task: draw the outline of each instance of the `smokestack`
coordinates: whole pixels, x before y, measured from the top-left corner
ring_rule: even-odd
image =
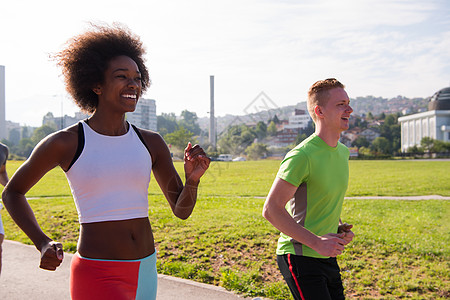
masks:
[[[216,130],[215,125],[214,106],[214,77],[212,74],[210,77],[210,117],[209,136],[209,140],[210,144],[214,149],[215,151],[216,147]]]
[[[0,140],[6,138],[6,134],[5,105],[5,66],[0,65]]]

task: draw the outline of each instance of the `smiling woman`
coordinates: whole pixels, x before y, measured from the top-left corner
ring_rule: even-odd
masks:
[[[38,144],[30,157],[16,172],[2,194],[5,206],[13,219],[32,241],[41,253],[41,269],[55,270],[61,263],[63,258],[62,244],[52,240],[42,231],[27,201],[25,195],[44,175],[58,165],[65,171],[76,205],[81,226],[77,253],[72,260],[70,281],[71,299],[156,299],[156,257],[154,239],[148,216],[148,189],[152,171],[175,216],[184,220],[190,216],[196,203],[199,181],[209,166],[210,160],[200,146],[188,144],[184,154],[185,185],[174,168],[168,147],[158,133],[137,128],[125,120],[125,114],[134,110],[141,94],[150,84],[148,72],[143,59],[144,49],[139,38],[123,26],[116,24],[111,27],[94,25],[92,30],[75,37],[69,41],[65,49],[54,56],[62,69],[67,89],[79,107],[92,114],[88,119],[50,135]]]
[[[134,60],[127,56],[122,55],[111,59],[108,67],[105,72],[105,78],[104,83],[97,84],[93,89],[94,93],[98,95],[98,104],[96,110],[97,113],[103,110],[106,110],[115,107],[116,111],[119,115],[123,114],[123,111],[132,112],[135,110],[138,98],[141,94],[142,86],[142,78],[138,67]]]
[[[94,30],[85,33],[69,40],[66,48],[54,56],[63,73],[67,91],[74,97],[74,100],[81,109],[90,113],[94,112],[98,102],[98,98],[93,91],[94,86],[104,83],[106,74],[104,72],[112,59],[122,55],[130,58],[137,66],[137,70],[140,74],[141,88],[142,93],[150,86],[150,81],[149,74],[144,62],[145,49],[139,37],[133,34],[127,29],[119,25],[115,27],[104,27],[96,25],[92,25]]]

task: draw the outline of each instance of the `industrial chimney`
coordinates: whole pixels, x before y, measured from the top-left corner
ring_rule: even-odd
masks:
[[[6,138],[6,132],[5,107],[5,66],[0,65],[0,140]]]
[[[216,149],[216,130],[215,125],[214,106],[214,77],[212,74],[210,77],[210,117],[209,136],[209,141],[214,150]]]

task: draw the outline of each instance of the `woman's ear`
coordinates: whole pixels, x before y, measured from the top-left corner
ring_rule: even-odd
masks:
[[[101,93],[101,87],[98,85],[96,86],[92,89],[95,94],[100,95],[101,95],[102,91]]]

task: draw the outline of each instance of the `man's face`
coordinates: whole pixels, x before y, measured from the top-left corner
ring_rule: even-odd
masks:
[[[349,119],[350,115],[353,111],[350,105],[350,101],[348,96],[346,92],[343,88],[336,88],[329,90],[329,98],[326,104],[321,107],[322,111],[322,118],[327,129],[333,130],[337,130],[339,133],[349,128]]]

